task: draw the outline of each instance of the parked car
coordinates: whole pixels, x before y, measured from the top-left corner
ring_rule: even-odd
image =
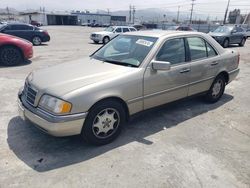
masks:
[[[243,29],[243,28],[236,26],[230,26],[222,25],[224,26],[220,26],[212,32],[209,32],[210,35],[220,44],[225,48],[226,48],[231,44],[239,44],[239,46],[244,46],[247,38]]]
[[[182,31],[196,31],[196,30],[189,26],[169,26],[171,27],[167,28],[167,30],[171,30]]]
[[[102,42],[104,44],[108,43],[109,41],[118,35],[122,33],[131,32],[137,30],[133,27],[125,26],[113,26],[106,28],[104,31],[96,32],[91,33],[90,38],[92,40],[96,43]]]
[[[205,33],[191,32],[140,31],[127,33],[116,37],[89,57],[77,61],[59,65],[30,73],[26,79],[24,89],[20,89],[18,96],[20,116],[24,119],[28,119],[49,134],[57,136],[65,136],[81,134],[84,139],[93,144],[107,144],[118,136],[124,124],[132,114],[154,107],[193,95],[204,94],[205,99],[212,103],[216,102],[222,97],[226,85],[230,83],[239,74],[239,54],[232,50],[223,49],[218,43]]]
[[[248,39],[250,36],[250,28],[249,28],[245,30],[245,34]]]
[[[144,25],[138,24],[134,24],[132,27],[136,28],[137,31],[142,30],[146,30],[148,28]]]
[[[33,45],[39,45],[43,42],[47,42],[50,41],[50,37],[47,31],[42,29],[28,24],[16,23],[7,23],[9,24],[5,24],[0,27],[0,33],[3,33],[16,36],[27,40],[33,43]]]
[[[31,42],[9,35],[3,34],[0,33],[0,63],[6,66],[12,66],[16,65],[21,64],[24,60],[32,58],[33,54],[33,47]]]
[[[30,24],[34,26],[35,26],[39,27],[43,25],[42,23],[34,20],[32,20]]]

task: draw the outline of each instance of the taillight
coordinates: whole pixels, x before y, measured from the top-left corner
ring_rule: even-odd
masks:
[[[240,52],[238,55],[238,63],[237,61],[239,67],[240,57]]]

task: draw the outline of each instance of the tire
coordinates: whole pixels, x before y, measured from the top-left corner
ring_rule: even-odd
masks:
[[[107,36],[103,38],[103,44],[107,44],[110,40],[111,39]]]
[[[223,47],[226,48],[229,46],[229,39],[225,39],[223,43]]]
[[[8,46],[1,48],[0,53],[0,62],[4,64],[2,65],[9,66],[14,66],[22,63],[23,61],[23,55],[21,51],[17,48],[13,46]]]
[[[41,45],[42,41],[40,37],[39,36],[35,36],[32,38],[32,42],[34,46],[36,46]]]
[[[82,130],[81,135],[85,141],[91,144],[96,145],[103,145],[107,144],[111,142],[118,137],[122,129],[123,125],[125,122],[126,115],[125,110],[120,102],[113,100],[108,100],[98,103],[92,107],[84,123]]]
[[[225,77],[222,75],[220,75],[216,77],[210,88],[205,97],[205,100],[210,103],[214,103],[218,101],[222,96],[224,93],[225,88],[226,84]]]
[[[246,39],[247,38],[242,38],[241,43],[240,41],[239,46],[243,47],[245,45]]]

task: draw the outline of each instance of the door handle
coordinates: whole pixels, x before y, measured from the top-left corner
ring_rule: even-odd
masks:
[[[181,70],[180,73],[185,73],[190,72],[190,69],[189,68],[185,68]]]
[[[219,62],[215,61],[211,63],[211,66],[214,66],[218,64],[218,63]]]

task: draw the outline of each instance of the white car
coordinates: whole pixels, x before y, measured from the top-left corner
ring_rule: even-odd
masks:
[[[91,33],[90,38],[92,40],[96,43],[102,42],[104,44],[108,43],[109,41],[121,33],[123,33],[137,31],[134,27],[126,26],[113,26],[106,28],[104,31],[96,32]]]

